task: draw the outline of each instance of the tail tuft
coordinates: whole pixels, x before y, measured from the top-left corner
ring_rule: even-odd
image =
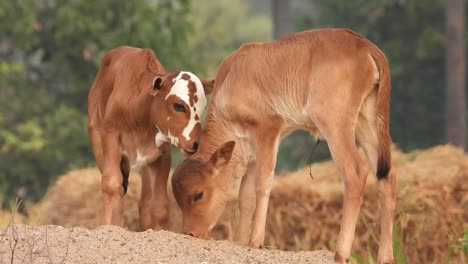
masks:
[[[377,167],[377,177],[379,180],[382,179],[386,178],[390,170],[390,165],[387,161],[387,160],[382,157],[379,157]]]

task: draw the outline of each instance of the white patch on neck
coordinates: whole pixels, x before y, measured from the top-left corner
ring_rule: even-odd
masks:
[[[159,148],[162,144],[169,141],[169,139],[160,131],[159,130],[155,137],[156,146]]]
[[[181,71],[177,77],[172,80],[174,84],[168,94],[165,98],[167,100],[168,96],[174,95],[178,97],[186,103],[190,109],[190,119],[187,125],[184,129],[182,133],[186,140],[190,140],[190,134],[195,126],[199,123],[206,106],[207,102],[204,91],[203,86],[199,78],[192,73]],[[196,87],[196,91],[194,95],[197,96],[197,102],[192,106],[190,105],[189,90],[188,85],[189,81],[182,79],[182,75],[186,74],[190,76],[190,80],[193,81]],[[198,116],[199,120],[195,120],[195,116],[199,115]]]
[[[143,167],[144,166],[146,165],[148,157],[146,156],[141,155],[141,154],[138,150],[137,152],[137,156],[134,163],[131,167],[131,169],[133,169],[137,171],[138,172],[140,172]]]

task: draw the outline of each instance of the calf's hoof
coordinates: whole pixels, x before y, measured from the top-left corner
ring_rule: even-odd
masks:
[[[257,242],[253,241],[250,241],[248,245],[250,246],[248,247],[255,248],[259,249],[257,248],[261,248],[263,247],[262,243]]]
[[[335,254],[335,264],[346,264],[351,263],[349,259],[347,259],[343,258],[340,254],[336,253]]]
[[[393,259],[389,260],[383,261],[379,261],[376,263],[381,264],[395,264],[395,263]]]

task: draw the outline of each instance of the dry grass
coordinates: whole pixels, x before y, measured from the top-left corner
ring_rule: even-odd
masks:
[[[397,169],[399,177],[399,189],[395,221],[396,229],[401,239],[400,243],[409,263],[445,263],[449,245],[455,243],[455,239],[463,236],[463,229],[468,227],[468,157],[464,155],[463,151],[450,146],[439,146],[426,150],[416,151],[406,154],[393,149],[393,163]],[[312,169],[314,180],[310,179],[308,168],[276,178],[271,196],[267,224],[266,246],[286,250],[309,250],[326,249],[333,250],[339,229],[341,214],[342,184],[335,165],[330,161],[315,164]],[[29,222],[35,224],[54,224],[66,226],[77,226],[96,227],[100,205],[100,175],[97,169],[85,169],[73,171],[62,176],[50,190],[41,202],[29,208]],[[367,259],[369,252],[376,255],[379,233],[378,200],[374,177],[368,177],[368,183],[353,247],[354,253]],[[236,231],[238,218],[237,204],[233,195],[221,220],[212,233],[212,237],[219,239],[232,239]],[[130,175],[130,191],[126,194],[125,215],[127,226],[130,230],[137,230],[137,203],[141,186],[138,175]],[[180,224],[180,212],[171,196],[171,213],[170,230],[178,231]],[[456,250],[452,255],[451,263],[465,263],[467,256],[460,250]]]
[[[11,220],[12,215],[12,211],[10,210],[0,209],[0,226],[7,226]],[[15,223],[25,223],[26,221],[26,219],[24,215],[18,212],[17,212],[15,216]]]

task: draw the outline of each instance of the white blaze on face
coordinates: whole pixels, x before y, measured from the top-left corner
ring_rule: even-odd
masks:
[[[180,72],[178,76],[172,80],[174,84],[165,99],[167,100],[168,96],[174,95],[178,97],[182,100],[189,106],[190,110],[190,119],[187,125],[184,129],[182,133],[186,140],[190,140],[190,134],[195,126],[195,125],[199,123],[207,103],[202,83],[197,76],[189,72]],[[190,80],[194,83],[196,87],[196,91],[194,95],[197,96],[197,100],[194,105],[190,105],[190,93],[188,85],[190,81],[182,79],[182,75],[186,74],[190,76]],[[198,121],[194,118],[198,115]]]
[[[179,139],[176,137],[172,135],[171,135],[170,131],[168,131],[168,135],[167,137],[170,141],[173,146],[178,147],[179,147]]]

